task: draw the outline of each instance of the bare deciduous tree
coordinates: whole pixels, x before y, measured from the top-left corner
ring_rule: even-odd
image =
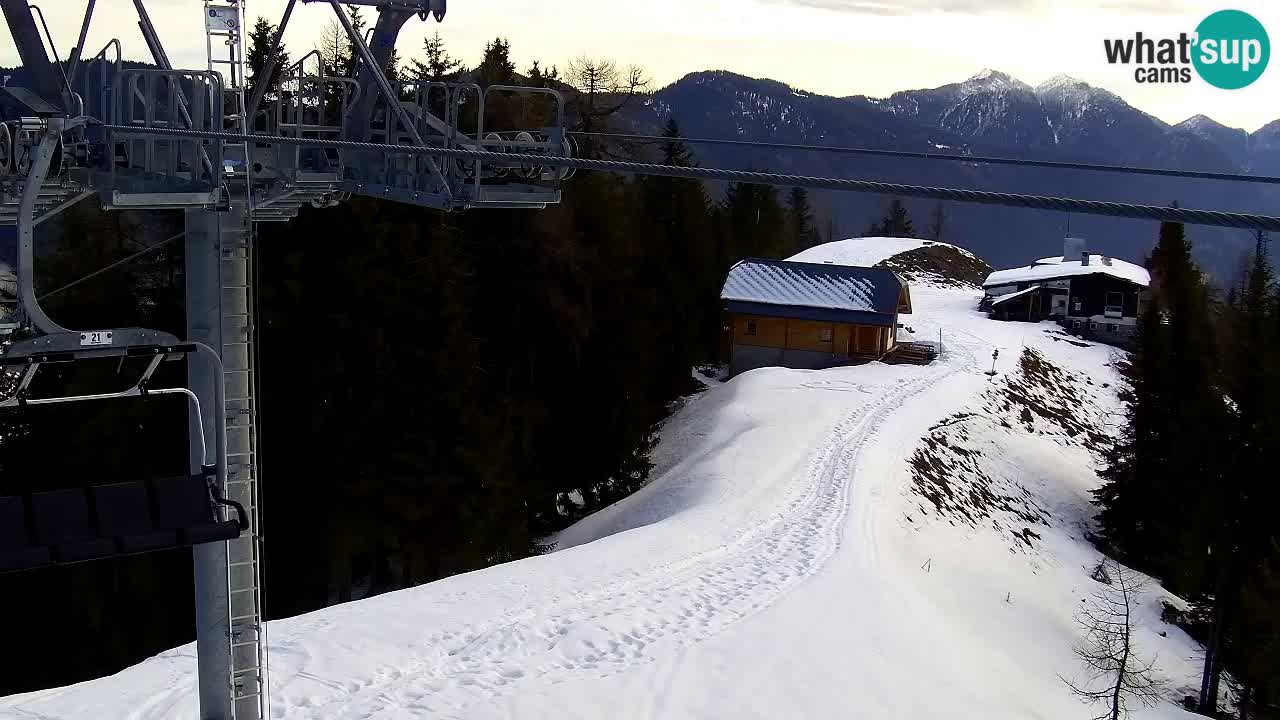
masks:
[[[1086,667],[1085,679],[1077,682],[1060,676],[1073,693],[1089,704],[1103,704],[1107,709],[1093,720],[1118,720],[1127,716],[1129,700],[1137,700],[1147,706],[1155,705],[1162,686],[1152,675],[1155,658],[1144,662],[1139,656],[1134,640],[1137,624],[1132,612],[1145,585],[1133,573],[1109,560],[1104,560],[1094,572],[1094,579],[1105,578],[1104,587],[1092,595],[1075,618],[1084,630],[1084,636],[1073,650]]]
[[[606,132],[609,118],[621,110],[639,94],[647,90],[650,82],[641,68],[634,65],[622,70],[611,60],[595,58],[584,55],[569,62],[563,79],[578,92],[573,99],[573,106],[578,122],[578,129],[584,132]],[[584,155],[591,156],[594,145],[589,138],[584,138]]]

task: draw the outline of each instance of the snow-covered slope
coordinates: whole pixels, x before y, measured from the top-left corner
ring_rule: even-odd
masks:
[[[1083,539],[1100,431],[1117,422],[1111,349],[1060,335],[1052,325],[992,322],[974,310],[981,291],[913,287],[914,315],[903,319],[919,339],[943,339],[944,353],[932,366],[870,364],[820,371],[754,370],[695,396],[665,425],[652,480],[643,490],[559,534],[556,552],[270,624],[272,705],[275,718],[983,718],[1087,718],[1058,676],[1078,677],[1073,614],[1096,585],[1087,575],[1099,556]],[[184,646],[106,679],[0,700],[0,718],[195,718],[193,646]],[[1159,588],[1143,596],[1138,644],[1144,657],[1155,654],[1172,698],[1193,682],[1197,648],[1182,632],[1159,622]],[[805,260],[873,262],[882,251],[837,243],[805,252]],[[1183,712],[1169,703],[1133,713],[1136,718],[1173,718]],[[997,377],[983,375],[998,348]]]
[[[819,263],[828,262],[847,265],[872,266],[897,254],[934,244],[929,241],[911,238],[873,237],[859,237],[822,244],[803,251],[788,259],[794,261]]]

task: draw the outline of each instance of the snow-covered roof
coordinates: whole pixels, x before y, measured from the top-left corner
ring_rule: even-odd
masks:
[[[810,308],[851,313],[893,315],[897,310],[905,283],[895,272],[884,268],[860,267],[830,263],[814,263],[757,259],[746,259],[733,266],[729,271],[720,298],[730,305],[730,310],[746,312],[753,308],[740,305],[735,308],[735,303],[757,306],[779,306],[793,308]]]
[[[1023,290],[999,296],[992,301],[992,306],[1000,304],[1012,299],[1029,294],[1041,288],[1041,285],[1035,285]]]
[[[952,247],[964,254],[973,257],[967,250],[945,243],[913,238],[879,237],[859,237],[826,243],[807,249],[789,258],[790,261],[861,266],[872,266],[898,254],[923,247],[936,246]]]
[[[984,287],[1014,284],[1024,282],[1031,282],[1097,274],[1107,275],[1145,287],[1150,285],[1150,276],[1146,269],[1138,265],[1121,260],[1100,255],[1091,255],[1087,266],[1082,264],[1082,260],[1066,260],[1061,256],[1040,259],[1030,266],[1001,270],[991,273],[984,283]]]

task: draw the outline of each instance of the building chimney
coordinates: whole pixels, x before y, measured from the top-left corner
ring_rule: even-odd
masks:
[[[1084,250],[1081,254],[1081,266],[1085,267],[1089,266],[1090,262],[1090,253]]]
[[[1101,259],[1102,264],[1106,266],[1112,266],[1112,257],[1103,255]]]
[[[1074,261],[1081,258],[1082,254],[1087,248],[1087,241],[1083,238],[1066,236],[1064,240],[1063,261],[1068,262]]]

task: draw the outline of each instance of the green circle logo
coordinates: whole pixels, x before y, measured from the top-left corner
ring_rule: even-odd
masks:
[[[1270,49],[1269,38],[1263,25],[1250,14],[1237,10],[1222,10],[1209,15],[1196,27],[1198,37],[1192,60],[1199,75],[1209,84],[1222,89],[1239,89],[1250,85],[1262,75],[1269,61]]]

